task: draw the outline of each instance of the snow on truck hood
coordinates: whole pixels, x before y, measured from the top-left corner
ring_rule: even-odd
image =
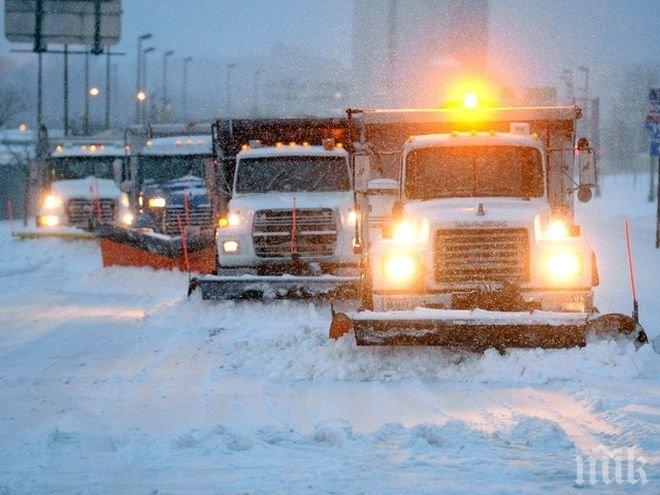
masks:
[[[426,217],[432,224],[471,224],[488,226],[492,222],[515,226],[529,225],[537,214],[549,211],[549,206],[543,198],[528,200],[513,198],[452,198],[410,202],[405,205],[405,211],[413,216]],[[479,207],[480,203],[483,207],[481,212]]]
[[[112,179],[101,179],[90,176],[83,179],[66,180],[56,181],[51,184],[51,191],[65,198],[89,198],[98,196],[104,198],[117,198],[120,194],[120,190]]]
[[[293,199],[295,199],[296,208],[321,208],[344,209],[352,205],[353,195],[351,191],[338,191],[336,192],[274,192],[262,194],[245,194],[235,195],[230,202],[230,207],[232,210],[245,211],[253,211],[265,209],[291,209],[293,205]]]

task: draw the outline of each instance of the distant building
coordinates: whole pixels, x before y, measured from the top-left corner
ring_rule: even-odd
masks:
[[[353,20],[353,65],[355,85],[354,92],[357,99],[361,104],[382,105],[401,105],[441,103],[446,82],[461,75],[483,74],[488,72],[488,0],[451,0],[443,2],[435,0],[355,0]]]

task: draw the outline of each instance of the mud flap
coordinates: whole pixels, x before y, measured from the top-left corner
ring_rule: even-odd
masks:
[[[194,278],[190,281],[189,294],[199,288],[203,299],[299,299],[348,299],[357,297],[359,277],[339,276],[330,275],[310,276],[279,275],[273,276],[247,275],[230,276],[215,275],[208,275]]]
[[[628,316],[615,314],[596,317],[582,313],[559,313],[538,311],[528,312],[502,312],[479,310],[424,310],[413,311],[394,311],[379,313],[366,311],[346,314],[335,313],[331,326],[331,337],[336,338],[353,329],[357,345],[389,345],[444,346],[481,352],[489,348],[501,350],[509,348],[567,348],[587,345],[587,335],[593,334],[599,337],[623,335],[631,339],[646,340],[642,329]]]

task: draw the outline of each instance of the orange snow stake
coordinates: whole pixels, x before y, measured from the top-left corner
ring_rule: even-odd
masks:
[[[627,256],[631,289],[633,301],[633,312],[632,316],[636,323],[639,324],[639,309],[634,272],[634,268],[632,254],[630,232],[630,224],[628,218],[624,222],[625,236],[626,240]]]
[[[177,215],[177,219],[183,251],[186,270],[189,274],[190,270],[190,263],[187,244],[186,235],[185,229],[182,222],[181,215]]]
[[[184,194],[184,207],[185,221],[185,225],[187,228],[190,224],[190,217],[189,198],[188,193]]]

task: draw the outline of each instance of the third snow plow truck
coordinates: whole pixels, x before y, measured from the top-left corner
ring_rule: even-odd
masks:
[[[594,154],[585,138],[575,143],[575,124],[582,111],[576,107],[545,107],[541,108],[465,108],[414,110],[348,110],[349,124],[355,126],[359,140],[353,144],[352,160],[355,172],[356,207],[358,214],[357,250],[361,251],[361,307],[352,313],[334,313],[329,337],[336,338],[352,330],[359,345],[441,345],[472,349],[530,347],[560,348],[586,344],[587,334],[623,334],[644,341],[645,336],[635,317],[619,314],[599,315],[594,305],[593,288],[599,284],[597,256],[574,222],[574,195],[586,202],[595,183]],[[388,200],[371,186],[383,175],[399,179],[399,194]]]
[[[218,184],[217,196],[230,199],[218,202],[225,208],[219,213],[216,237],[217,259],[217,274],[192,279],[190,290],[200,287],[203,298],[220,299],[253,298],[347,297],[356,295],[358,279],[358,257],[353,251],[356,218],[349,156],[344,146],[347,136],[345,119],[304,118],[300,119],[266,119],[217,121],[213,131],[219,181],[207,178],[207,182]]]

